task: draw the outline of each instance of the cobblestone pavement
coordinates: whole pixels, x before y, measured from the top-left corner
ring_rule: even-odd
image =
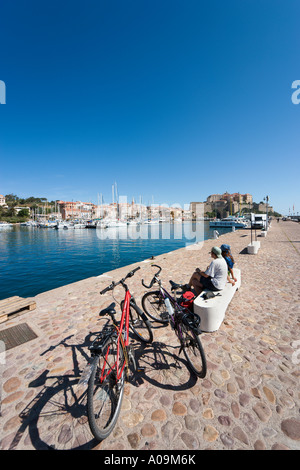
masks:
[[[299,275],[300,225],[293,222],[274,222],[266,238],[260,238],[261,247],[257,255],[248,255],[245,248],[250,241],[250,230],[240,230],[223,236],[218,240],[208,240],[196,249],[181,249],[155,257],[155,262],[163,267],[161,275],[163,281],[187,282],[195,267],[206,268],[210,261],[209,249],[216,244],[229,243],[242,275],[242,284],[227,309],[225,320],[218,331],[200,335],[208,360],[208,371],[205,379],[197,379],[188,371],[183,355],[179,355],[178,341],[169,326],[163,327],[153,323],[154,342],[144,347],[134,342],[139,365],[145,367],[139,384],[126,384],[124,401],[117,425],[112,435],[100,444],[94,441],[88,427],[85,405],[86,398],[85,391],[77,385],[79,375],[85,365],[90,334],[101,329],[104,319],[98,316],[98,312],[112,301],[111,292],[101,297],[98,292],[113,280],[118,280],[129,271],[128,266],[102,275],[59,288],[36,296],[37,308],[0,325],[0,330],[25,322],[37,333],[37,338],[10,350],[0,356],[1,384],[1,449],[83,449],[136,450],[257,449],[300,449],[300,415],[299,369],[300,357],[299,314]],[[153,269],[147,261],[130,265],[143,268],[128,282],[139,303],[144,291],[140,279],[151,280]],[[117,300],[121,300],[123,293],[120,287],[115,292]]]

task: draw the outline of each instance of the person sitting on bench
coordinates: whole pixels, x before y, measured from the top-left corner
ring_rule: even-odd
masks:
[[[228,268],[228,281],[234,286],[237,281],[236,277],[234,275],[233,268],[234,264],[234,260],[232,255],[230,245],[224,244],[222,244],[220,248],[221,248],[222,252],[222,256],[223,256],[227,264]],[[230,277],[231,274],[232,280]]]
[[[221,249],[218,247],[213,247],[210,253],[213,260],[205,271],[201,271],[198,267],[195,271],[186,287],[190,289],[193,287],[196,294],[199,295],[203,290],[220,291],[225,287],[227,279],[228,273],[228,269],[227,264],[224,258],[223,258]]]

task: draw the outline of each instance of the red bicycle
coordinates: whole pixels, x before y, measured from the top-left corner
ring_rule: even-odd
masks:
[[[115,302],[100,312],[100,316],[110,315],[112,322],[108,321],[89,348],[91,354],[91,358],[81,377],[79,383],[88,385],[87,394],[87,411],[89,426],[95,438],[100,441],[108,437],[116,424],[120,412],[124,391],[125,380],[129,378],[129,371],[131,367],[136,372],[136,363],[130,341],[129,330],[130,328],[139,340],[146,343],[152,343],[153,335],[150,323],[145,314],[137,305],[125,282],[127,278],[131,278],[140,267],[138,267],[127,274],[124,278],[102,290],[99,294],[104,294],[120,284],[125,288],[125,297],[121,304],[122,315],[119,324],[115,317]]]

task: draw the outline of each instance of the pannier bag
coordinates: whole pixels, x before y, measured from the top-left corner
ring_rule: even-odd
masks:
[[[193,302],[195,298],[195,294],[193,293],[194,292],[188,291],[184,293],[181,298],[181,303],[179,304],[183,307],[187,308],[192,311],[193,311]]]
[[[182,318],[182,322],[186,325],[193,329],[196,334],[201,334],[200,324],[201,320],[199,316],[189,311],[185,311],[187,312],[183,314]]]

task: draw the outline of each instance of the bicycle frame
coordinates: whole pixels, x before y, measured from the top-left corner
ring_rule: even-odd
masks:
[[[151,328],[147,323],[147,319],[144,313],[138,308],[132,295],[126,283],[126,279],[132,277],[140,268],[139,266],[128,273],[124,278],[117,282],[112,282],[111,285],[102,290],[100,293],[102,295],[121,284],[125,291],[125,296],[121,304],[122,312],[119,326],[115,318],[115,304],[111,304],[108,308],[100,312],[100,316],[108,315],[111,317],[112,323],[105,332],[105,327],[98,335],[89,349],[93,358],[97,357],[91,361],[84,370],[79,383],[84,384],[88,384],[89,379],[98,362],[99,354],[104,358],[104,363],[100,372],[99,383],[103,383],[113,370],[117,370],[115,379],[117,382],[121,379],[126,365],[128,375],[129,368],[129,364],[133,363],[135,367],[134,358],[131,351],[129,341],[129,326],[142,342],[151,342],[153,339]],[[131,306],[141,317],[145,317],[144,321],[149,333],[149,340],[145,339],[138,333],[130,322],[131,315]],[[110,348],[105,351],[105,347],[112,336],[116,339],[116,350],[117,358],[113,364],[109,364],[108,360]],[[120,348],[122,348],[124,360],[121,365],[118,357],[122,357]],[[112,357],[111,361],[115,360]]]
[[[113,282],[99,293],[102,295],[121,284],[125,291],[125,296],[121,303],[121,319],[117,321],[115,317],[115,302],[98,314],[103,317],[107,315],[111,317],[111,321],[108,321],[89,348],[93,359],[86,369],[82,383],[87,384],[87,412],[88,422],[92,433],[97,440],[101,441],[109,436],[116,424],[121,408],[124,391],[125,381],[130,380],[129,369],[133,369],[133,374],[137,371],[134,353],[130,343],[129,328],[142,342],[151,342],[153,338],[151,327],[146,316],[137,306],[125,282],[127,278],[132,277],[139,267],[129,272],[124,278],[117,282]],[[141,328],[145,328],[144,334],[140,333]]]
[[[100,376],[100,383],[104,382],[113,370],[116,370],[116,380],[119,381],[122,376],[125,366],[128,368],[128,357],[125,349],[129,346],[129,327],[130,303],[131,295],[129,289],[126,288],[124,303],[119,328],[117,325],[115,319],[114,314],[111,315],[113,324],[117,337],[117,358],[114,364],[111,365],[107,360],[110,348],[108,348],[106,352],[104,364],[103,364]],[[87,385],[88,381],[97,362],[93,360],[91,363],[89,363],[83,372],[79,383]],[[99,339],[95,340],[89,349],[90,349],[94,358],[98,356],[98,350],[101,350],[101,347],[105,346],[107,339],[112,335],[109,332],[108,335],[101,339],[95,348],[94,345]],[[122,348],[124,353],[124,362],[120,370],[119,358],[120,348]],[[106,369],[108,365],[108,371]]]
[[[159,279],[159,289],[161,293],[164,300],[167,298],[168,299],[172,302],[173,312],[172,316],[169,313],[169,316],[173,325],[173,326],[175,326],[175,321],[176,309],[181,311],[185,310],[178,304],[176,298],[172,297],[166,289],[161,285],[161,281]],[[178,332],[180,339],[182,338],[181,329],[178,324],[178,326],[174,327],[174,328],[174,330]]]
[[[100,379],[100,383],[104,383],[103,382],[116,367],[116,378],[118,382],[122,376],[125,366],[128,366],[127,354],[123,354],[125,359],[121,369],[119,367],[119,360],[120,346],[125,353],[125,349],[129,344],[129,311],[131,295],[129,290],[127,288],[126,290],[123,309],[119,328],[117,327],[113,317],[113,322],[115,327],[118,332],[117,349],[117,360],[111,367],[107,361],[107,359],[109,352],[109,347],[106,353],[105,361],[102,369]],[[105,375],[105,366],[108,365],[109,369]],[[122,334],[124,329],[124,334]]]
[[[142,300],[142,304],[146,312],[150,317],[159,322],[165,323],[167,319],[164,316],[164,309],[161,310],[161,301],[163,300],[167,310],[170,324],[180,342],[180,347],[179,354],[183,351],[190,369],[199,377],[204,378],[207,370],[207,365],[204,351],[199,338],[201,331],[199,327],[200,321],[199,317],[194,314],[190,309],[182,305],[175,292],[174,298],[162,285],[162,283],[158,276],[161,270],[161,266],[153,265],[159,269],[152,279],[149,286],[142,281],[144,287],[151,289],[156,282],[159,288],[153,292],[146,293]],[[158,303],[158,310],[160,314],[160,320],[157,314],[153,315],[146,309],[144,302],[149,295],[153,300],[153,304]],[[170,281],[173,290],[182,289],[183,286],[172,281]]]
[[[173,306],[179,306],[179,304],[178,304],[176,299],[170,295],[168,291],[162,286],[160,284],[159,288],[165,300],[166,297],[172,302]]]
[[[152,265],[154,266],[158,268],[159,268],[159,270],[154,276],[149,286],[146,285],[142,279],[142,283],[146,288],[150,288],[156,283],[158,283],[158,287],[160,292],[161,292],[163,298],[165,301],[166,298],[170,300],[174,309],[173,314],[174,315],[169,315],[174,326],[175,324],[175,319],[174,317],[176,313],[176,309],[180,311],[184,312],[185,308],[181,307],[179,303],[177,302],[177,298],[172,297],[172,296],[162,285],[160,278],[158,277],[161,270],[161,267],[157,265]],[[182,338],[181,331],[181,329],[177,327],[173,328],[180,334],[180,339]]]

